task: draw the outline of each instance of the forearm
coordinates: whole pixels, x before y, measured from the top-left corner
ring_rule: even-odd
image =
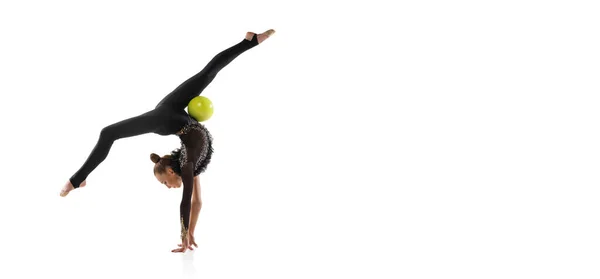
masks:
[[[195,229],[199,215],[201,210],[202,204],[201,202],[195,203],[197,202],[193,202],[191,207],[190,214],[189,234],[194,236]]]
[[[183,190],[183,194],[182,199],[180,205],[181,233],[181,239],[186,238],[189,232],[191,207],[192,202],[193,182],[193,176],[192,174],[193,170],[193,166],[191,163],[187,163],[181,168],[182,174]]]

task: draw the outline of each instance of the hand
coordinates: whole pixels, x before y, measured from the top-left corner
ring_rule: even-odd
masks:
[[[182,253],[186,251],[187,249],[192,250],[193,250],[192,246],[191,246],[189,234],[183,240],[182,238],[182,243],[177,245],[181,248],[173,249],[172,252],[180,252]]]
[[[195,246],[197,248],[198,246],[195,241],[195,240],[194,236],[190,234],[189,237],[188,235],[190,248],[192,250],[194,250],[190,247]]]
[[[193,247],[191,246],[195,246],[197,249],[198,245],[196,243],[193,235],[191,235],[188,237],[189,241],[188,240],[189,245],[188,249],[193,250]],[[178,250],[182,248],[182,244],[178,244],[179,247],[181,247],[176,250]],[[173,251],[175,251],[174,249]]]

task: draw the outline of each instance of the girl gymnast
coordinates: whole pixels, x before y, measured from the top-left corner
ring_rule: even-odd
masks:
[[[154,133],[160,135],[178,135],[182,146],[169,154],[162,157],[153,153],[149,156],[154,164],[154,174],[157,180],[169,188],[180,188],[183,183],[183,194],[180,206],[180,216],[182,244],[171,252],[184,252],[188,249],[193,250],[192,245],[197,247],[193,235],[201,205],[200,193],[199,174],[204,172],[211,159],[212,151],[212,138],[208,130],[201,124],[184,111],[192,99],[200,94],[222,69],[242,53],[258,45],[275,33],[272,28],[260,34],[248,32],[242,41],[219,53],[198,73],[185,81],[160,101],[154,109],[140,115],[106,126],[101,130],[98,141],[88,158],[81,167],[67,182],[61,190],[60,196],[65,197],[70,191],[85,186],[87,177],[107,156],[112,145],[116,140],[149,133]]]

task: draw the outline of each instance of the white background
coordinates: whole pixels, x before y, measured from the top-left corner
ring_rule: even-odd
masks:
[[[2,135],[2,192],[0,196],[0,278],[352,278],[596,278],[600,275],[599,176],[600,159],[599,104],[600,46],[598,8],[590,1],[295,1],[251,1],[3,1],[0,5],[0,80]],[[150,153],[166,154],[180,145],[177,137],[150,134],[116,141],[106,160],[88,177],[88,186],[60,199],[59,190],[90,154],[102,127],[152,109],[162,97],[199,70],[218,52],[242,40],[246,31],[262,32],[270,28],[278,30],[273,37],[238,57],[218,75],[202,94],[213,101],[216,113],[205,124],[215,137],[213,162],[201,178],[203,205],[196,234],[200,248],[182,255],[169,252],[179,242],[179,205],[182,189],[168,190],[153,177]]]

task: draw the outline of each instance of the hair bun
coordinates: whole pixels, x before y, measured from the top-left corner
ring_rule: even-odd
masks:
[[[161,158],[158,154],[152,153],[150,156],[151,161],[155,163],[156,163],[160,162]]]

